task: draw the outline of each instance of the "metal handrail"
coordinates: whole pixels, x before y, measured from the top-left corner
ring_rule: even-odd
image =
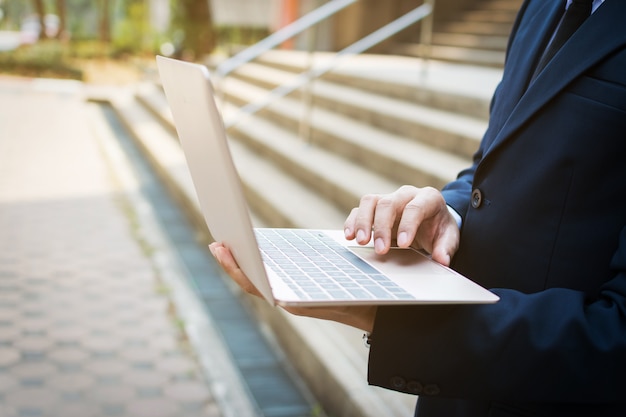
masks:
[[[320,22],[332,16],[358,0],[332,0],[317,8],[262,40],[221,63],[217,67],[215,71],[219,77],[224,77],[244,64],[249,62],[271,49],[272,49],[306,30]]]
[[[343,60],[348,57],[361,53],[394,35],[412,25],[428,17],[432,18],[434,7],[434,0],[426,0],[422,5],[416,8],[338,52],[330,62],[322,67],[310,69],[297,76],[291,81],[279,86],[272,90],[261,100],[246,105],[240,108],[229,120],[225,121],[225,127],[228,129],[235,125],[245,116],[253,114],[261,110],[271,104],[274,100],[281,98],[305,85],[313,80],[325,74],[334,68]],[[427,28],[432,31],[432,23],[427,23]],[[430,42],[430,36],[426,36],[425,42]],[[425,45],[427,51],[430,45]]]

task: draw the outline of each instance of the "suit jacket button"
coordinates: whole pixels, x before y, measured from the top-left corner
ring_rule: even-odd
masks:
[[[483,198],[482,193],[480,189],[475,189],[472,191],[471,200],[471,204],[474,209],[477,209],[481,207],[483,202]]]
[[[438,385],[434,384],[426,384],[423,389],[423,394],[427,395],[428,396],[435,396],[439,394],[440,393],[440,389]]]
[[[405,389],[406,385],[406,381],[404,378],[397,376],[391,378],[391,385],[392,389],[397,390],[401,390]]]
[[[423,387],[421,383],[417,381],[409,381],[406,388],[409,393],[417,395],[421,394],[423,390]]]

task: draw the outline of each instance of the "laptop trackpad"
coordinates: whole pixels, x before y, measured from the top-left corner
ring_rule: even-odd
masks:
[[[377,269],[387,275],[392,276],[397,276],[400,274],[406,274],[411,276],[415,276],[419,274],[437,275],[442,274],[449,274],[450,270],[431,260],[425,255],[412,249],[397,248],[393,248],[385,255],[377,255],[372,247],[349,247],[350,250],[369,263]]]
[[[414,250],[395,248],[385,255],[377,255],[372,247],[351,247],[350,249],[380,271],[384,273],[399,285],[425,303],[460,303],[480,301],[485,302],[495,302],[497,298],[460,274],[433,261],[425,255]]]

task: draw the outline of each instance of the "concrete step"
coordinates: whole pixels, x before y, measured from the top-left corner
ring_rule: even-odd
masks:
[[[454,21],[438,25],[438,32],[444,32],[461,34],[476,35],[499,36],[509,36],[512,26],[512,22],[493,22],[489,21],[485,22],[465,21]]]
[[[293,133],[287,131],[268,121],[258,117],[249,117],[243,122],[235,126],[229,134],[240,141],[248,148],[260,155],[265,156],[292,178],[297,180],[306,188],[319,194],[339,208],[341,220],[325,228],[342,228],[345,218],[351,209],[357,205],[361,196],[370,192],[383,193],[392,192],[402,184],[387,179],[372,170],[350,161],[334,153],[302,140]],[[320,227],[302,223],[299,227]],[[227,118],[229,111],[224,111]]]
[[[310,142],[301,141],[297,135],[258,117],[247,117],[229,131],[229,135],[240,140],[253,152],[272,161],[275,166],[281,168],[291,178],[296,179],[308,189],[320,194],[327,200],[339,207],[342,219],[358,202],[362,195],[371,192],[389,192],[406,183],[420,182],[424,185],[431,184],[441,185],[452,179],[455,174],[469,163],[466,159],[455,157],[420,144],[412,144],[400,137],[365,127],[360,123],[317,109],[313,114],[313,120],[331,137],[325,138],[320,134]],[[299,103],[285,99],[272,105],[271,110],[281,122],[285,123],[285,117],[290,117],[294,125],[297,121]],[[251,204],[259,213],[259,206],[264,206],[262,219],[275,218],[270,224],[283,227],[294,227],[293,220],[287,221],[286,214],[276,217],[266,205],[257,202],[263,197],[262,186]],[[228,98],[234,98],[237,93],[242,102],[253,99],[254,87],[236,80],[230,80],[226,85]],[[273,166],[256,166],[246,149],[232,149],[235,157],[245,158],[242,170],[273,172]],[[163,94],[157,89],[144,89],[137,92],[141,103],[148,107],[159,100],[147,96]],[[235,114],[235,109],[228,105],[223,111],[226,121]],[[321,227],[309,219],[297,227]],[[298,201],[315,200],[310,196],[299,196]],[[251,174],[251,178],[258,182],[258,175]],[[316,213],[324,213],[320,208],[316,208]],[[252,186],[248,194],[256,192]],[[261,95],[265,92],[258,89],[257,94]],[[334,226],[342,226],[337,221]],[[297,191],[289,191],[295,195]]]
[[[242,179],[249,178],[245,183],[246,191],[253,203],[250,203],[269,226],[282,227],[334,228],[341,228],[346,215],[358,202],[361,196],[369,192],[391,192],[403,184],[388,180],[376,173],[324,149],[301,140],[295,135],[259,117],[246,117],[246,119],[229,132],[229,136],[237,140],[230,143],[232,153],[238,165]],[[158,88],[143,86],[136,93],[137,100],[152,114],[158,114],[157,109],[153,107],[161,102],[159,96],[163,99],[163,92]],[[289,196],[277,196],[278,208],[272,208],[270,200],[265,194],[266,183],[272,183],[271,193],[281,190],[289,191]],[[161,123],[173,129],[170,111],[159,115]],[[332,202],[335,207],[319,204],[319,196],[303,194],[298,188],[323,196],[326,203]],[[227,120],[237,109],[231,105],[224,105],[222,111]],[[286,183],[278,184],[279,179],[284,177],[290,180]],[[314,209],[315,216],[306,216],[310,208]],[[294,204],[288,204],[292,195],[297,199]],[[303,201],[307,204],[306,210],[298,207]],[[297,218],[290,218],[291,213],[299,213]],[[254,183],[261,181],[261,185],[255,188]],[[293,184],[293,179],[297,180],[298,184]]]
[[[369,126],[337,113],[314,107],[311,114],[311,130],[310,139],[311,143],[326,149],[377,173],[400,183],[409,183],[439,187],[450,181],[461,168],[468,166],[468,159],[452,155],[435,147],[406,140],[406,138]],[[288,98],[282,98],[258,113],[294,131],[297,127],[301,116],[301,102]],[[239,105],[260,100],[265,96],[266,91],[262,89],[232,78],[225,86],[225,97]]]
[[[303,186],[301,182],[285,173],[271,161],[266,160],[253,150],[241,143],[231,140],[230,149],[243,185],[246,197],[250,207],[266,226],[271,227],[335,229],[342,229],[346,215],[345,211],[339,209],[326,198],[311,188]]]
[[[313,106],[323,108],[337,114],[345,114],[356,120],[383,130],[468,158],[472,157],[486,128],[486,121],[475,118],[431,108],[394,98],[386,97],[349,86],[345,86],[317,79],[312,85],[311,91]],[[291,73],[257,64],[248,64],[232,75],[237,78],[265,89],[273,89],[290,78]],[[303,94],[295,94],[297,98]]]
[[[511,11],[516,13],[519,9],[523,1],[524,0],[482,0],[474,7],[479,7],[483,9],[490,10],[495,10],[499,11],[502,10]]]
[[[462,20],[476,22],[490,22],[505,23],[512,24],[517,16],[517,9],[513,10],[474,9],[465,11],[462,16]]]
[[[171,135],[177,138],[177,134],[172,115],[162,88],[153,82],[141,82],[136,87],[136,91],[135,98],[142,104],[144,108],[150,111],[150,112]]]
[[[263,302],[249,297],[242,297],[258,314],[259,319],[268,327],[264,330],[272,332],[272,337],[279,341],[294,367],[306,381],[328,414],[346,417],[408,417],[412,415],[416,397],[368,386],[366,378],[367,362],[367,352],[361,340],[361,332],[335,323],[316,320],[290,315]],[[197,219],[202,218],[180,147],[175,139],[155,116],[155,111],[145,109],[146,103],[157,103],[158,99],[135,101],[133,95],[128,94],[108,98],[120,119],[130,131],[144,154],[156,169],[161,178],[183,207]],[[252,171],[254,178],[249,181],[250,186],[257,187],[263,194],[272,194],[270,180],[272,168],[262,165],[256,153],[245,149],[235,141],[231,141],[231,150],[243,180]],[[324,221],[323,226],[336,228],[334,215],[329,215]],[[298,227],[306,227],[300,215],[294,221]],[[301,202],[300,208],[306,210],[306,204]],[[321,211],[317,217],[326,215]],[[258,225],[258,220],[252,219]]]
[[[250,207],[253,212],[256,226],[327,228],[342,228],[346,212],[337,208],[327,199],[314,192],[311,188],[305,187],[291,176],[281,172],[280,167],[266,160],[262,154],[235,141],[231,141],[229,145]],[[186,169],[186,164],[176,137],[169,133],[173,128],[171,113],[164,108],[157,106],[164,101],[164,93],[158,88],[149,88],[143,85],[135,93],[136,101],[130,100],[116,103],[115,107],[120,118],[148,154],[163,154],[159,152],[148,152],[151,147],[158,146],[168,150],[166,154],[174,161]],[[187,189],[192,186],[187,174],[183,186]],[[167,166],[168,161],[163,161],[160,165]]]
[[[522,0],[480,0],[472,3],[459,13],[453,20],[436,22],[431,51],[431,57],[434,59],[478,65],[482,65],[501,68],[504,62],[504,53],[506,49],[508,38]],[[421,56],[422,51],[418,45],[400,45],[394,49],[395,52],[414,56]]]
[[[336,63],[332,70],[323,76],[322,80],[367,91],[388,97],[400,99],[412,103],[487,120],[491,93],[501,77],[501,68],[485,68],[477,66],[453,64],[431,60],[426,62],[416,57],[418,54],[407,54],[410,56],[366,55],[345,58]],[[273,50],[264,54],[256,62],[263,65],[287,71],[300,73],[307,68],[326,68],[335,58],[335,54],[318,52],[311,57],[306,52]]]
[[[433,33],[433,44],[437,45],[454,46],[467,48],[482,49],[501,51],[505,51],[508,43],[508,37],[504,36],[495,36],[473,35],[465,34],[443,33],[436,32],[438,33]]]
[[[505,52],[496,50],[471,48],[455,46],[439,45],[432,45],[430,48],[430,55],[431,59],[451,62],[452,63],[462,63],[467,65],[486,66],[500,69],[504,66]],[[413,43],[408,43],[404,44],[398,44],[394,46],[394,52],[399,54],[418,57],[423,56],[423,50],[421,45]]]

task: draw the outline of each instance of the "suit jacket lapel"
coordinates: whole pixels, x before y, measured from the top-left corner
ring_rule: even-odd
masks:
[[[521,81],[512,82],[513,90],[508,100],[520,98],[516,103],[505,103],[512,108],[509,114],[499,131],[488,153],[500,145],[564,88],[576,78],[614,51],[626,44],[626,32],[623,28],[626,17],[626,0],[606,0],[604,4],[594,13],[563,47],[524,93],[520,88]],[[509,76],[525,80],[532,72],[532,65],[520,64],[524,71],[514,69]],[[537,45],[530,47],[537,57]],[[540,42],[540,38],[536,37],[528,41]],[[522,59],[529,57],[525,54]],[[507,80],[505,76],[503,83]]]
[[[500,131],[523,95],[535,64],[543,51],[543,47],[554,28],[554,22],[561,14],[562,3],[558,1],[541,1],[532,9],[532,5],[523,12],[523,22],[513,35],[508,48],[507,60],[500,88],[506,90],[506,95],[499,95],[490,114],[489,136],[494,136]]]
[[[506,65],[506,72],[503,77],[503,82],[507,83],[507,91],[513,93],[507,95],[508,104],[514,106],[523,94],[536,63],[542,54],[548,40],[553,32],[559,17],[562,15],[562,1],[543,1],[533,14],[525,17],[528,21],[516,34],[511,47],[518,49],[515,53],[509,55]]]

